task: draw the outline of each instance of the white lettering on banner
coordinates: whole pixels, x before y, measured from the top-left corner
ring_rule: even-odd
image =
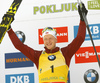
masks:
[[[11,83],[29,83],[29,76],[27,75],[23,76],[19,76],[15,77],[16,76],[11,76],[10,79]],[[23,77],[24,80],[22,80]]]
[[[33,8],[34,14],[38,14],[36,13],[39,12],[42,14],[47,13],[52,13],[63,12],[64,10],[67,11],[73,10],[71,11],[77,10],[77,2],[75,3],[73,3],[61,4],[61,8],[59,9],[57,9],[56,5],[52,4],[54,5],[50,5],[42,6],[40,7],[36,6]]]
[[[89,7],[92,8],[100,8],[100,6],[99,2],[95,0],[96,1],[90,1],[89,3]]]
[[[94,5],[90,7],[92,8],[99,8],[100,7],[99,3],[98,5]]]
[[[94,26],[93,34],[94,32],[94,34],[98,34],[99,32],[99,27],[98,26]]]
[[[16,77],[12,76],[10,78],[11,83],[16,83]]]
[[[57,36],[67,36],[67,33],[60,33],[58,34],[57,32]]]
[[[43,38],[41,34],[40,37],[41,38]]]
[[[22,78],[24,76],[17,76],[17,79],[18,83],[23,83]]]
[[[94,1],[96,2],[92,1],[91,4],[95,4],[93,5],[98,4],[98,1]]]
[[[89,54],[89,51],[84,52],[86,53],[80,53],[75,55],[78,57],[82,57],[89,58],[91,56],[96,56],[95,52],[90,52]],[[98,55],[100,55],[100,52],[97,52]]]
[[[57,36],[67,36],[69,34],[65,33],[57,33]],[[42,38],[42,35],[40,35],[40,38]]]
[[[92,35],[92,38],[99,38],[98,34],[97,36]],[[85,39],[89,39],[91,37],[89,36],[87,37],[85,37]]]
[[[91,26],[89,27],[91,34],[98,34],[99,32],[99,27],[97,26]],[[89,34],[87,30],[86,31],[87,36]]]
[[[29,76],[25,75],[24,78],[24,83],[29,83]]]

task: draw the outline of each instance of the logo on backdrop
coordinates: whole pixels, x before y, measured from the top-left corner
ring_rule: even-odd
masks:
[[[24,55],[25,54],[19,53],[6,53],[5,56],[5,68],[13,68],[26,67],[33,67],[34,65],[32,61],[29,61],[31,60]]]
[[[92,24],[90,25],[89,26],[89,27],[93,40],[97,40],[100,39],[100,24]],[[78,28],[80,26],[74,26],[74,38],[77,36]],[[88,31],[86,29],[86,35],[85,40],[90,40],[90,37]]]
[[[66,11],[66,12],[73,11],[77,11],[77,2],[75,3],[71,3],[61,4],[59,7],[61,8],[58,8],[58,5],[54,4],[43,6],[43,5],[39,7],[40,6],[37,6],[33,7],[33,14],[35,14],[35,15],[39,13],[43,14],[48,13],[58,13]]]
[[[92,47],[81,47],[75,54],[75,61],[76,65],[78,63],[84,63],[97,62],[96,53],[95,55],[94,48]],[[100,46],[97,46],[95,47],[99,58],[100,58]]]
[[[88,1],[88,9],[95,10],[100,10],[100,0],[91,0],[93,1]]]
[[[68,41],[68,27],[55,27],[55,28],[57,32],[57,43],[69,42]],[[39,44],[43,44],[43,43],[42,30],[44,29],[40,29],[38,30],[39,36]]]
[[[86,83],[97,83],[97,82],[99,78],[99,76],[97,71],[93,69],[90,69],[86,71],[84,75],[84,79]]]
[[[6,82],[4,83],[35,83],[34,80],[34,73],[28,73],[26,74],[18,74],[6,75],[5,77],[6,81],[5,79]]]
[[[17,31],[15,32],[17,36],[20,40],[23,44],[25,40],[25,34],[21,31]]]

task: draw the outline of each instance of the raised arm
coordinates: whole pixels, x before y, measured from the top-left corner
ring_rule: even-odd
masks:
[[[72,55],[75,54],[75,53],[80,47],[84,41],[86,32],[86,27],[85,22],[80,20],[80,22],[78,32],[76,37],[67,47],[68,52],[70,56],[74,56]]]
[[[67,62],[65,62],[69,65],[71,58],[80,47],[84,41],[85,39],[86,30],[86,26],[84,20],[82,16],[82,14],[80,10],[80,8],[78,5],[78,10],[80,17],[80,22],[78,32],[76,38],[67,46],[61,49],[62,52],[65,57],[65,58]],[[86,15],[87,15],[87,11],[88,12],[85,7],[83,3],[82,6],[83,4],[83,9],[82,9],[85,14]]]
[[[12,29],[11,28],[8,32],[8,34],[12,42],[16,49],[17,49],[21,52],[26,56],[37,65],[37,63],[39,56],[40,55],[42,51],[37,51],[29,47],[21,42]]]

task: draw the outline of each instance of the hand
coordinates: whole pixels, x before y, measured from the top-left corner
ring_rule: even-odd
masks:
[[[1,23],[1,24],[5,24],[5,25],[9,24],[9,21],[11,21],[11,24],[14,20],[14,15],[10,14],[4,14],[3,18],[1,19],[3,19]],[[12,20],[9,19],[13,18],[12,19]]]
[[[11,29],[11,25],[10,25],[7,31],[7,32]]]
[[[83,12],[85,15],[86,16],[88,12],[88,11],[85,7],[85,6],[82,2],[82,9],[79,4],[78,6],[78,12],[80,16],[80,18],[83,22],[84,20],[82,14]]]
[[[2,23],[6,25],[9,24],[9,17],[11,19],[12,17],[12,19],[11,23],[15,20],[14,19],[14,15],[6,14],[4,14],[3,18],[1,19],[3,19]],[[11,24],[10,25],[7,31],[9,31],[11,28]]]

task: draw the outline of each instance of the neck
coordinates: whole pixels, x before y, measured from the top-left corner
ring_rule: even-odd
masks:
[[[57,47],[53,47],[55,48],[49,49],[51,51]]]
[[[58,51],[59,49],[59,47],[55,47],[54,49],[49,49],[45,47],[44,47],[46,52],[49,53],[53,53]]]

